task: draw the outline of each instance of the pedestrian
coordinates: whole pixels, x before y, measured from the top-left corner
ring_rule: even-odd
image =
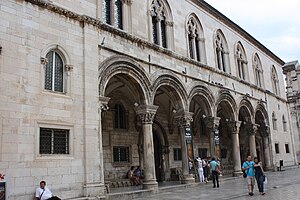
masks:
[[[200,182],[204,182],[203,166],[203,162],[201,158],[199,157],[197,157],[198,167],[199,181]]]
[[[257,182],[260,195],[265,195],[264,188],[265,175],[264,172],[262,165],[262,162],[259,162],[258,158],[256,156],[254,159],[254,166],[255,174],[255,178]]]
[[[202,162],[203,160],[202,166],[203,164],[203,171],[204,179],[205,183],[208,183],[208,163],[207,159],[203,159]]]
[[[220,166],[219,164],[214,157],[213,157],[210,162],[209,165],[211,169],[211,173],[213,182],[213,188],[217,187],[218,189],[219,187],[218,171],[218,169]]]
[[[131,166],[130,170],[127,172],[127,176],[129,179],[132,185],[137,186],[141,184],[141,183],[138,177],[134,175],[134,166]]]
[[[252,196],[253,196],[253,190],[255,182],[254,181],[254,161],[253,163],[252,158],[250,154],[247,158],[247,160],[243,163],[242,168],[242,170],[244,170],[247,176],[247,180],[249,195]]]

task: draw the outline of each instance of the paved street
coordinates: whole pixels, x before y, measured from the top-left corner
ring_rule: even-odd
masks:
[[[265,188],[266,196],[260,196],[256,185],[254,191],[254,196],[251,197],[248,195],[246,179],[240,178],[236,178],[224,180],[220,183],[220,188],[212,188],[212,183],[206,184],[201,184],[196,187],[192,187],[189,189],[182,189],[170,192],[161,193],[141,198],[134,198],[137,200],[159,200],[194,199],[208,199],[229,200],[233,199],[244,200],[254,200],[258,199],[271,200],[281,200],[285,199],[292,200],[300,200],[300,168],[296,168],[292,169],[286,169],[285,171],[277,172],[271,172],[267,173],[267,184],[265,184]]]

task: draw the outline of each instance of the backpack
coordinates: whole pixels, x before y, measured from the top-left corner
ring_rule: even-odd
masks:
[[[246,170],[242,170],[243,174],[243,178],[246,178],[247,176]],[[245,163],[249,166],[249,165],[246,161]]]

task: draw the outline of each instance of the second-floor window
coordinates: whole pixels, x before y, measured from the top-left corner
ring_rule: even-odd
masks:
[[[126,112],[123,105],[120,103],[119,103],[114,106],[114,128],[119,129],[125,129],[127,128],[126,124],[127,126],[126,119]]]
[[[246,80],[247,78],[247,63],[246,54],[244,49],[241,43],[239,42],[238,41],[236,48],[235,56],[236,60],[237,67],[238,73],[238,77],[243,80]]]
[[[279,95],[279,81],[277,73],[275,68],[273,65],[271,73],[271,79],[272,83],[273,91],[276,95]]]
[[[255,54],[253,60],[253,66],[255,74],[255,83],[258,87],[263,88],[264,83],[263,82],[263,72],[262,65],[260,59],[257,54]]]
[[[47,63],[45,69],[45,89],[51,91],[60,92],[64,92],[64,64],[62,59],[58,52],[54,51],[51,51],[47,53],[46,57],[48,62]]]
[[[166,25],[166,17],[165,8],[160,0],[154,0],[152,4],[151,12],[152,22],[152,26],[153,42],[158,45],[163,46],[161,47],[167,48],[167,44]]]
[[[104,22],[108,24],[112,25],[120,29],[123,29],[123,17],[122,19],[123,12],[123,8],[122,10],[123,5],[122,0],[102,0],[102,17]]]
[[[227,43],[225,38],[221,30],[217,30],[214,41],[216,57],[217,68],[222,71],[225,72],[229,73],[230,72],[229,67],[229,59],[228,55],[229,55]]]

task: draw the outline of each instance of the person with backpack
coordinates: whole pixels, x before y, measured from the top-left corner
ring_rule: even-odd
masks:
[[[213,157],[210,162],[209,165],[209,166],[211,169],[212,178],[213,182],[213,187],[214,189],[217,185],[217,188],[219,188],[219,183],[218,174],[219,176],[218,172],[220,167],[220,163],[216,161],[217,160]]]
[[[253,163],[252,158],[250,154],[247,158],[247,160],[243,163],[242,168],[242,169],[247,176],[246,178],[247,178],[248,187],[249,195],[252,196],[253,196],[253,191],[255,182],[254,177],[255,176],[254,171],[254,161]]]

